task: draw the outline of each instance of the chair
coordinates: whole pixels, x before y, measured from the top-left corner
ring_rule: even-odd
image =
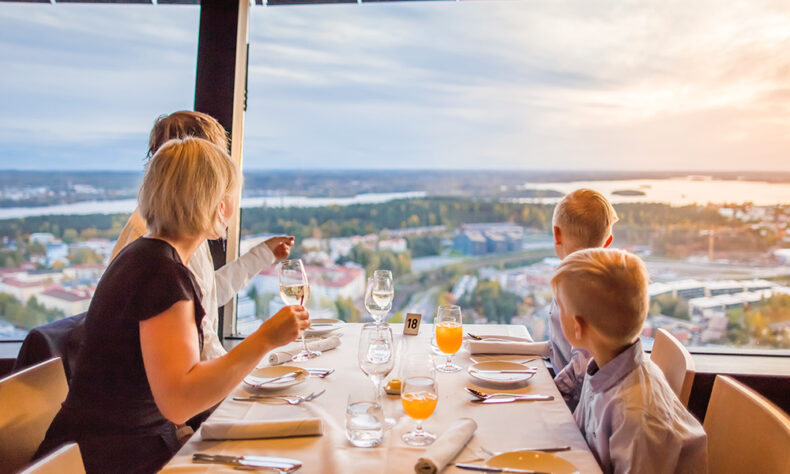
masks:
[[[13,472],[27,465],[43,440],[50,424],[59,410],[68,393],[68,387],[61,358],[54,358],[23,370],[0,380],[0,445],[0,459],[4,460],[0,466],[0,472]]]
[[[81,454],[77,443],[68,443],[46,456],[40,459],[30,466],[18,474],[85,474],[84,466]]]
[[[650,358],[661,370],[672,389],[683,405],[687,408],[695,373],[695,364],[689,352],[677,339],[664,329],[658,329],[653,346]]]
[[[32,329],[25,338],[14,365],[13,371],[18,371],[24,368],[55,357],[62,357],[67,381],[71,380],[71,375],[76,367],[77,357],[84,339],[86,313],[81,313],[77,315],[55,321]]]
[[[708,461],[710,473],[790,473],[790,417],[766,399],[751,389],[730,377],[718,375],[715,380],[704,422],[704,428],[708,436]]]

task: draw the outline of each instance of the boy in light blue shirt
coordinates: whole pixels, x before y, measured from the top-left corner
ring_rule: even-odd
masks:
[[[556,254],[561,260],[577,250],[589,248],[608,247],[613,241],[612,228],[618,218],[614,209],[607,199],[597,191],[583,188],[567,194],[555,207],[553,217],[553,235]],[[572,412],[577,405],[589,356],[585,350],[572,347],[561,330],[559,310],[556,301],[552,301],[549,311],[549,339],[546,352],[540,355],[549,356],[556,373],[555,383]]]
[[[568,341],[574,346],[588,351],[591,357],[586,369],[579,403],[574,413],[577,424],[605,473],[707,473],[707,438],[702,426],[683,406],[668,384],[662,372],[644,353],[639,337],[649,306],[647,269],[638,257],[620,250],[588,249],[570,254],[557,268],[551,284],[559,310],[562,329]]]

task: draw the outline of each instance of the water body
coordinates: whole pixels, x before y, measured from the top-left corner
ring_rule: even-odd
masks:
[[[353,197],[335,198],[318,198],[299,196],[257,197],[243,198],[241,202],[241,208],[272,207],[321,207],[331,205],[345,206],[355,204],[368,204],[388,202],[392,200],[425,197],[425,192],[403,192],[401,193],[378,193],[360,194]],[[126,199],[124,200],[100,201],[88,201],[71,204],[26,208],[6,208],[0,209],[0,219],[22,218],[26,217],[50,215],[75,215],[131,213],[137,206],[137,199]]]
[[[760,206],[783,204],[790,204],[790,183],[772,183],[759,181],[717,180],[700,177],[685,177],[666,179],[646,179],[541,183],[525,183],[524,187],[528,189],[554,190],[566,193],[582,187],[594,189],[602,193],[613,203],[657,202],[680,206],[694,204],[718,204],[750,202]],[[556,203],[560,198],[522,198],[518,202],[541,203]],[[625,195],[614,193],[626,191]]]

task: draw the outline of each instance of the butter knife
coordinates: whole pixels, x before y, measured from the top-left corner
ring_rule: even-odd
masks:
[[[193,462],[202,463],[226,464],[240,467],[257,468],[265,468],[279,470],[285,472],[292,472],[298,470],[302,465],[300,461],[288,458],[265,457],[259,456],[241,456],[215,455],[204,453],[195,453],[193,456]]]
[[[550,395],[524,395],[516,397],[517,396],[509,397],[493,397],[485,399],[470,400],[474,403],[490,404],[505,403],[510,403],[520,401],[549,401],[554,400],[554,397]]]
[[[538,368],[514,369],[503,369],[499,370],[487,369],[482,369],[472,368],[471,372],[483,374],[517,374],[536,373]]]
[[[250,376],[249,375],[246,379],[250,385],[256,387],[268,384],[276,381],[280,381],[287,378],[294,378],[303,373],[304,372],[301,368],[300,370],[292,371],[287,373],[280,376],[268,378],[261,378]]]
[[[456,463],[455,466],[461,469],[485,472],[500,473],[530,474],[550,474],[550,473],[538,471],[514,468],[496,467],[492,467],[472,464],[460,463]]]

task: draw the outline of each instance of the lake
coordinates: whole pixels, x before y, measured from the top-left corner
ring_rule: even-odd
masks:
[[[584,187],[594,189],[602,193],[613,203],[652,202],[666,203],[677,206],[712,203],[716,204],[749,202],[761,206],[781,204],[790,204],[790,183],[772,183],[759,181],[717,180],[704,177],[685,177],[666,179],[642,179],[599,181],[584,181],[545,183],[524,183],[524,189],[554,190],[565,193]],[[521,198],[518,202],[543,203],[556,203],[560,198]],[[617,191],[626,191],[628,195],[612,194]]]
[[[345,206],[355,204],[367,204],[387,202],[392,200],[425,197],[425,192],[402,192],[400,193],[376,193],[360,194],[352,197],[334,198],[295,196],[259,197],[242,198],[241,208],[270,207],[321,207],[331,205]],[[87,201],[71,204],[36,207],[28,207],[6,208],[0,209],[0,219],[22,218],[27,217],[49,215],[74,215],[131,213],[137,206],[137,199],[126,199],[122,200],[100,201]]]

